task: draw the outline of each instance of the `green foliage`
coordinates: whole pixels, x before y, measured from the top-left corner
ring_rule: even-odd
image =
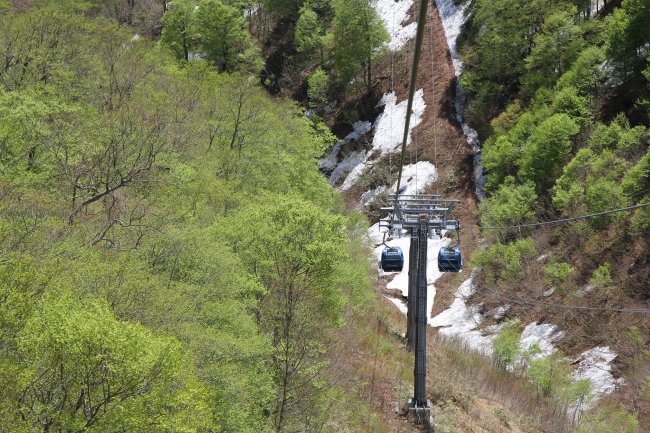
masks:
[[[579,132],[579,126],[569,115],[562,113],[553,115],[544,121],[536,128],[527,144],[523,147],[519,173],[522,178],[536,183],[540,189],[557,175],[571,151],[571,138]]]
[[[602,406],[594,409],[583,415],[580,426],[572,432],[575,433],[635,433],[639,431],[639,423],[637,419],[636,414],[627,412],[623,407],[614,407]]]
[[[318,119],[307,120],[297,105],[280,99],[271,100],[250,76],[219,74],[210,62],[173,62],[164,49],[104,20],[90,18],[103,4],[91,4],[88,15],[78,14],[71,2],[39,2],[34,8],[15,15],[5,9],[0,30],[0,52],[10,60],[0,68],[0,387],[0,431],[64,430],[69,431],[215,431],[262,432],[276,429],[277,397],[283,395],[286,429],[304,430],[330,425],[329,398],[339,398],[341,390],[329,384],[328,328],[340,326],[345,302],[360,310],[375,300],[370,284],[366,248],[359,233],[365,229],[358,216],[347,218],[332,212],[343,208],[340,198],[318,172],[316,159],[335,139]],[[230,39],[212,24],[225,20],[242,31],[240,4],[205,1],[195,13],[192,2],[169,3],[162,45],[169,45],[178,57],[186,59],[196,45]],[[235,39],[211,62],[220,62],[221,69],[249,69],[251,47]],[[296,327],[281,328],[285,311],[294,313]],[[282,362],[306,361],[288,374]],[[303,296],[295,309],[284,294]]]
[[[170,47],[178,60],[183,59],[187,61],[190,59],[190,53],[194,51],[196,47],[195,31],[194,26],[194,15],[196,2],[193,0],[177,0],[170,4],[166,12],[162,18],[163,29],[160,41],[163,45]]]
[[[325,29],[317,13],[310,6],[306,5],[300,9],[300,16],[296,24],[295,35],[295,42],[297,51],[310,58],[318,53],[320,63],[324,62],[325,36]]]
[[[253,48],[245,19],[240,9],[223,3],[219,0],[201,0],[195,14],[195,36],[198,40],[198,49],[203,56],[224,71],[243,70],[259,71],[262,66],[261,61],[256,60],[254,56],[247,52]]]
[[[179,344],[172,339],[154,336],[151,332],[139,325],[116,321],[106,304],[99,302],[79,302],[58,294],[54,297],[46,297],[38,312],[31,317],[18,339],[18,354],[25,369],[21,379],[24,389],[20,404],[20,410],[26,421],[34,426],[51,427],[64,430],[77,430],[85,428],[98,431],[110,429],[144,430],[155,420],[161,430],[166,430],[174,424],[173,417],[177,402],[166,398],[171,387],[183,387],[179,369],[181,360]]]
[[[489,117],[491,113],[516,92],[520,76],[526,71],[526,64],[524,60],[534,45],[532,36],[541,22],[543,15],[547,8],[547,2],[536,0],[519,1],[515,0],[480,0],[473,3],[475,12],[469,24],[469,41],[464,55],[465,63],[465,70],[461,78],[461,84],[473,97],[470,103],[470,120],[480,123]]]
[[[631,234],[641,239],[649,239],[647,234],[650,234],[650,206],[635,210],[631,220],[630,229]],[[650,203],[650,198],[646,196],[638,202],[641,204]]]
[[[521,145],[512,142],[507,135],[491,136],[483,145],[482,152],[482,162],[489,175],[486,185],[486,190],[493,190],[499,186],[510,174],[514,174],[517,162],[521,153]]]
[[[471,266],[481,268],[481,271],[486,273],[486,276],[489,281],[496,281],[497,278],[514,281],[521,281],[525,276],[523,273],[525,262],[533,259],[537,252],[534,246],[531,238],[525,238],[509,244],[503,244],[499,242],[489,246],[488,248],[479,250],[472,255],[471,262]]]
[[[389,41],[389,37],[377,12],[374,7],[372,0],[334,0],[333,5],[335,12],[335,17],[332,27],[332,56],[335,61],[335,67],[338,72],[340,82],[345,84],[354,79],[362,70],[364,82],[370,91],[372,84],[372,66],[374,61],[385,50],[384,44]]]
[[[550,111],[545,102],[538,102],[539,107],[517,114],[503,125],[508,125],[509,129],[505,130],[499,126],[500,120],[496,120],[496,134],[490,137],[484,144],[482,151],[482,161],[489,173],[486,190],[491,191],[500,186],[507,175],[513,176],[517,174],[517,170],[520,163],[523,148],[540,123],[550,116]],[[540,99],[544,98],[540,93]]]
[[[501,369],[511,371],[514,369],[519,357],[520,352],[519,343],[521,336],[520,324],[518,320],[514,320],[506,323],[492,343],[492,358],[496,366]]]
[[[595,46],[590,46],[581,51],[576,60],[568,71],[561,76],[556,85],[557,90],[561,90],[567,87],[573,87],[578,90],[579,94],[593,97],[599,87],[602,73],[600,67],[605,58],[604,52],[602,48]]]
[[[533,182],[528,182],[523,185],[515,185],[515,179],[511,176],[507,176],[498,190],[480,204],[481,222],[482,226],[507,226],[530,223],[535,213],[533,209],[537,197]]]
[[[553,258],[550,263],[543,268],[543,276],[545,284],[549,285],[553,285],[561,289],[563,288],[564,284],[567,279],[571,274],[573,272],[573,268],[570,267],[568,263],[565,262],[557,263]]]
[[[606,262],[600,266],[593,272],[592,276],[589,281],[589,284],[594,286],[596,288],[603,289],[607,293],[609,293],[611,289],[608,286],[612,283],[612,279],[610,275],[610,271],[611,265]]]
[[[263,5],[264,9],[277,16],[280,18],[287,18],[294,21],[298,18],[301,10],[306,0],[264,0]]]
[[[162,32],[161,43],[171,49],[179,60],[188,61],[193,55],[197,55],[215,65],[222,71],[237,71],[256,72],[263,68],[263,62],[261,58],[261,50],[252,42],[245,19],[240,7],[217,0],[202,0],[196,7],[196,2],[189,0],[182,0],[172,3],[162,19],[164,27]]]
[[[596,150],[600,150],[606,148],[612,149],[614,148],[627,155],[639,150],[641,143],[647,132],[643,126],[631,127],[629,121],[623,113],[619,113],[612,123],[608,127],[604,125],[599,125],[592,135],[590,142],[590,146]]]
[[[95,30],[96,26],[94,22],[82,18],[78,13],[77,4],[67,5],[61,2],[44,2],[40,6],[21,14],[7,14],[2,20],[0,28],[0,37],[3,42],[0,51],[7,60],[0,69],[0,84],[7,90],[23,89],[37,82],[39,88],[46,89],[53,85],[67,85],[71,87],[65,94],[70,94],[79,87],[79,82],[74,79],[80,75],[93,74],[95,68],[88,61],[89,56],[87,50],[75,50],[73,47],[88,43],[87,39]],[[78,68],[82,64],[86,69]]]
[[[571,377],[572,370],[560,353],[557,352],[550,356],[536,359],[529,361],[529,367],[524,374],[536,391],[541,399],[552,399],[561,403],[566,411],[570,404],[587,399],[589,394],[590,384],[589,380],[585,379],[577,382],[572,382]]]
[[[621,187],[624,193],[627,197],[632,198],[644,191],[649,179],[648,178],[650,174],[650,151],[649,151],[632,167],[626,172],[621,181]]]
[[[600,124],[592,134],[589,147],[579,150],[575,157],[565,166],[563,175],[558,178],[554,189],[553,202],[555,207],[561,210],[569,210],[573,212],[599,212],[627,206],[631,197],[642,190],[647,177],[647,156],[642,157],[636,165],[628,170],[628,160],[638,155],[639,143],[645,132],[643,127],[630,128],[629,124],[624,116],[620,116],[609,127]],[[603,228],[607,223],[618,220],[620,215],[594,217],[588,221],[592,226]]]
[[[588,167],[583,163],[590,154],[590,150],[582,149],[575,158],[576,164],[572,162],[566,166],[565,173],[556,183],[556,200],[554,196],[554,203],[563,203],[570,204],[574,211],[592,212],[596,213],[627,206],[627,201],[618,182],[625,169],[625,161],[610,151],[603,151],[599,156],[591,156]],[[603,228],[608,222],[615,221],[621,215],[612,214],[590,218],[587,222],[596,228]],[[566,175],[571,172],[577,176]],[[586,176],[582,177],[585,173],[588,169]]]
[[[588,101],[586,97],[579,96],[577,89],[569,86],[565,87],[556,94],[553,104],[553,111],[557,113],[565,113],[580,124],[583,128],[587,125],[591,123],[592,115],[587,106]]]
[[[606,49],[607,57],[612,63],[619,78],[625,80],[633,74],[641,71],[647,64],[645,60],[647,53],[643,48],[650,40],[650,8],[644,0],[624,0],[621,4],[621,8],[615,9],[612,18],[609,23],[609,35]]]
[[[521,79],[525,88],[533,91],[540,87],[553,87],[559,77],[567,71],[578,56],[585,44],[580,26],[576,24],[574,17],[576,13],[575,7],[571,7],[566,10],[559,11],[547,16],[540,31],[533,36],[533,45],[529,55],[525,59],[527,73]]]
[[[336,281],[335,272],[345,258],[345,220],[340,216],[327,214],[317,207],[291,196],[277,197],[262,206],[253,206],[240,216],[241,224],[234,246],[248,269],[256,274],[268,291],[262,302],[261,311],[263,327],[273,341],[271,373],[278,390],[273,420],[278,431],[301,423],[300,415],[314,410],[312,402],[318,400],[323,393],[319,384],[328,365],[323,356],[325,352],[325,342],[322,336],[323,325],[335,326],[340,323],[343,298],[339,289],[332,284]]]
[[[309,105],[312,107],[317,107],[325,105],[327,103],[328,99],[327,95],[329,87],[329,77],[326,72],[319,68],[308,80],[308,90],[307,92],[309,100]]]

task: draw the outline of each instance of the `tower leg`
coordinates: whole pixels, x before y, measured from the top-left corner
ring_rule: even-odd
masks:
[[[423,403],[415,404],[413,399],[409,399],[408,404],[408,411],[407,420],[416,425],[420,425],[425,426],[430,430],[428,431],[433,431],[434,425],[433,419],[431,415],[431,411],[430,404],[428,399]]]
[[[425,387],[426,381],[426,351],[427,303],[427,251],[428,229],[428,221],[424,218],[420,220],[420,226],[418,232],[418,254],[417,287],[416,320],[415,364],[414,373],[414,404],[418,406],[427,403]]]
[[[416,332],[416,315],[417,293],[418,258],[418,238],[417,229],[412,229],[409,255],[408,287],[407,312],[407,345],[408,349],[413,350],[415,349]]]

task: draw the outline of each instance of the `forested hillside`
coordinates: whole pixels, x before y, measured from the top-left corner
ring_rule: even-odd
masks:
[[[624,387],[593,413],[601,420],[621,405],[637,416],[645,432],[650,422],[650,354],[646,343],[650,339],[648,309],[650,298],[650,208],[646,207],[548,225],[533,224],[593,214],[649,203],[650,194],[650,153],[648,147],[650,116],[650,3],[644,0],[602,1],[475,1],[471,2],[471,13],[458,49],[466,63],[461,83],[470,96],[465,113],[483,137],[482,160],[487,173],[486,198],[480,205],[479,214],[482,227],[508,227],[481,231],[490,243],[473,254],[472,265],[478,268],[475,299],[482,301],[486,311],[506,304],[509,309],[505,319],[520,318],[559,325],[568,335],[558,343],[566,356],[574,356],[586,349],[598,346],[612,347],[618,355],[615,376],[624,378]],[[634,431],[633,425],[618,421],[620,431]],[[610,431],[597,428],[587,423],[583,431]],[[551,390],[543,396],[552,400]]]
[[[392,185],[397,153],[372,151],[372,133],[347,141],[335,163],[361,149],[367,151],[368,170],[344,194],[330,186],[316,162],[361,120],[371,124],[385,108],[382,92],[404,100],[411,59],[409,35],[398,44],[373,0],[0,0],[0,432],[55,431],[186,431],[190,432],[413,431],[396,413],[411,395],[412,356],[402,345],[403,316],[377,294],[388,279],[375,280],[368,240],[368,220],[377,220],[379,200],[372,206],[360,205],[360,194]],[[477,332],[496,331],[489,356],[469,352],[430,331],[427,387],[439,431],[648,432],[650,414],[650,206],[585,218],[581,216],[650,203],[650,2],[640,0],[459,0],[450,6],[464,9],[466,22],[455,47],[448,47],[439,18],[430,19],[419,83],[433,98],[414,137],[409,160],[435,163],[435,190],[459,199],[467,272],[439,279],[432,315],[450,306],[456,289],[471,276],[472,306],[483,321]],[[572,374],[585,350],[605,346],[615,353],[614,374],[618,388],[607,396],[596,395]],[[467,96],[461,117],[479,132],[481,164],[487,175],[484,200],[476,200],[472,156],[456,112],[456,81],[449,48],[464,63],[459,81]],[[554,355],[543,359],[520,345],[523,323],[559,326],[563,336]],[[416,16],[416,4],[404,11],[404,26]],[[566,223],[534,225],[574,217]]]
[[[134,33],[133,27],[105,12],[109,2],[43,1],[24,6],[2,2],[0,26],[0,240],[0,431],[238,431],[293,431],[359,424],[365,412],[332,378],[330,331],[343,325],[342,311],[363,311],[375,304],[368,277],[369,264],[360,237],[366,224],[356,214],[343,214],[340,198],[317,170],[316,160],[331,143],[332,135],[317,121],[309,121],[292,101],[270,98],[253,75],[220,73],[222,60],[179,63],[170,50]]]

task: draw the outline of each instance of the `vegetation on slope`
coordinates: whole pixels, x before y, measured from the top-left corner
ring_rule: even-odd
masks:
[[[609,2],[596,16],[590,16],[590,1],[473,1],[471,13],[461,48],[467,66],[461,81],[471,98],[466,113],[483,137],[482,161],[488,175],[487,197],[479,210],[482,226],[513,226],[508,229],[483,231],[491,246],[474,254],[474,264],[481,268],[476,277],[479,296],[488,310],[504,303],[512,305],[508,315],[536,318],[561,325],[568,334],[561,346],[570,355],[598,345],[610,345],[619,355],[616,367],[628,385],[616,398],[629,410],[637,413],[642,425],[650,419],[649,381],[650,353],[645,346],[650,337],[646,315],[608,311],[619,308],[647,308],[650,267],[650,222],[647,207],[624,213],[615,213],[553,226],[518,228],[519,225],[602,212],[649,202],[650,178],[648,138],[649,132],[650,57],[650,9],[645,1],[631,0]],[[547,303],[604,308],[600,311],[548,308]],[[605,413],[599,412],[581,428],[596,428],[593,420]],[[616,415],[602,416],[599,423]]]
[[[331,333],[343,324],[343,308],[360,309],[374,305],[362,241],[363,221],[354,215],[343,215],[339,196],[317,171],[316,159],[331,143],[331,136],[320,124],[308,121],[290,101],[270,98],[252,76],[217,72],[231,69],[228,57],[178,63],[166,49],[102,16],[96,3],[44,1],[18,13],[3,3],[0,31],[0,50],[5,61],[0,69],[0,385],[0,431],[266,431],[329,430],[333,424],[357,426],[365,412],[332,378]]]

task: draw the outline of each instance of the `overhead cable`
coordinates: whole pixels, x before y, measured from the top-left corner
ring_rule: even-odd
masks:
[[[428,0],[420,0],[416,34],[414,52],[410,81],[406,115],[404,132],[402,144],[397,185],[395,193],[395,205],[393,213],[391,217],[390,226],[392,228],[394,218],[397,212],[397,206],[400,189],[400,186],[404,161],[405,150],[408,137],[410,120],[415,90],[417,79],[417,75],[425,25],[427,13]]]
[[[650,314],[650,309],[615,308],[601,307],[591,307],[550,303],[531,300],[521,300],[503,296],[499,293],[496,294],[500,299],[505,301],[520,304],[555,308],[583,310],[602,311],[609,311],[620,312],[635,313]]]
[[[650,203],[646,203],[642,204],[623,208],[610,210],[602,212],[568,218],[544,222],[526,224],[522,224],[506,226],[472,226],[470,227],[488,230],[519,228],[530,227],[554,224],[562,223],[576,220],[605,215],[620,212],[632,210],[643,207],[650,206]]]

